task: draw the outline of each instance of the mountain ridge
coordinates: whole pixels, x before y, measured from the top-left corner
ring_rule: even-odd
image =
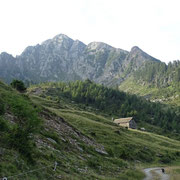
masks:
[[[59,34],[54,37],[34,46],[29,46],[23,51],[21,55],[12,58],[11,56],[6,57],[0,54],[0,76],[5,82],[10,83],[14,79],[20,79],[27,82],[36,83],[47,81],[65,81],[82,80],[89,79],[102,84],[102,83],[109,86],[113,86],[120,83],[135,71],[145,66],[146,61],[160,61],[154,58],[146,53],[136,46],[132,48],[130,52],[119,48],[115,48],[105,43],[101,42],[92,42],[87,45],[82,42],[78,40],[74,40],[63,34]],[[2,63],[6,60],[6,66]],[[13,58],[14,62],[11,62]]]

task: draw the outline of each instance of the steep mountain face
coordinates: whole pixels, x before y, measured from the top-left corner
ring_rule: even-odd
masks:
[[[22,79],[21,72],[21,71],[17,65],[17,61],[13,56],[8,54],[4,52],[0,54],[0,79],[4,80],[2,81],[10,82],[13,78]]]
[[[29,47],[25,49],[25,50],[19,58],[18,56],[18,65],[22,71],[23,75],[24,75],[24,79],[32,80],[36,82],[47,81],[56,81],[61,80],[66,81],[71,80],[78,79],[77,75],[72,71],[73,60],[79,56],[80,52],[84,49],[85,45],[82,43],[78,41],[74,41],[66,36],[64,35],[60,35],[55,37],[51,40],[48,40],[44,42],[40,45],[36,45],[35,47]]]
[[[107,84],[109,83],[118,76],[119,78],[119,73],[123,73],[123,68],[122,66],[123,62],[127,56],[128,52],[123,50],[114,48],[104,43],[97,42],[93,42],[86,46],[86,47],[82,55],[74,65],[73,67],[75,71],[83,79],[90,79],[96,82],[101,83]]]
[[[46,81],[66,81],[90,79],[98,83],[102,83],[110,86],[118,84],[131,75],[135,71],[145,66],[146,62],[150,61],[153,62],[160,62],[160,61],[150,56],[137,47],[133,47],[130,52],[117,48],[111,47],[111,46],[101,42],[93,42],[87,45],[78,40],[73,40],[66,35],[60,34],[51,39],[45,41],[39,45],[27,47],[21,55],[15,58],[5,53],[0,54],[0,77],[4,80],[9,83],[13,78],[17,78],[22,80],[36,83]]]
[[[146,62],[150,61],[151,62],[160,62],[160,61],[154,58],[143,51],[138,47],[136,46],[134,46],[131,50],[126,59],[126,61],[127,61],[125,65],[126,65],[126,67],[130,64],[134,65],[133,66],[133,69],[136,70],[138,70],[140,66],[143,66]]]

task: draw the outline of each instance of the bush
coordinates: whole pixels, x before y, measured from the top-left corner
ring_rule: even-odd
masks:
[[[161,157],[160,162],[165,163],[165,164],[170,163],[174,160],[176,159],[176,153],[166,152],[166,154],[164,154],[162,158]]]
[[[18,127],[14,127],[9,137],[8,142],[9,140],[9,145],[15,149],[19,151],[19,153],[28,159],[29,162],[33,162],[33,158],[32,155],[34,151],[33,139],[32,138],[28,132],[24,129],[20,127],[16,126]]]
[[[3,115],[5,112],[5,106],[1,99],[0,100],[0,115]]]
[[[1,116],[0,118],[0,131],[4,131],[3,132],[8,130],[9,128],[8,124]]]
[[[89,159],[88,162],[88,166],[92,168],[97,169],[100,165],[99,161],[97,160],[99,159],[92,158],[94,159]]]
[[[20,92],[24,92],[26,89],[26,88],[23,82],[19,80],[13,80],[10,85],[14,88]]]

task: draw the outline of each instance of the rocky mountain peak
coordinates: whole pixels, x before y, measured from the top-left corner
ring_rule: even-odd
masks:
[[[52,40],[56,41],[60,40],[58,41],[69,40],[74,41],[66,35],[64,34],[59,34],[55,36]]]
[[[0,55],[0,57],[6,58],[7,57],[14,57],[6,52],[2,52]]]
[[[137,46],[133,46],[131,49],[131,51],[143,51]]]
[[[60,35],[57,35],[51,39],[49,39],[41,43],[43,44],[40,45],[46,46],[53,45],[58,46],[64,44],[66,46],[71,46],[73,44],[74,40],[70,38],[66,35],[62,34],[58,34]]]
[[[106,49],[110,49],[113,48],[109,45],[105,43],[101,42],[90,42],[92,43],[88,44],[87,48],[93,50],[97,50]]]
[[[135,47],[132,47],[130,52],[129,55],[131,58],[140,59],[138,60],[143,60],[144,62],[144,60],[159,61],[159,62],[161,61],[151,56],[145,52],[137,46],[133,46]]]
[[[52,39],[52,42],[56,45],[64,45],[65,47],[69,47],[69,49],[71,45],[72,47],[72,45],[74,41],[74,40],[70,38],[66,35],[62,34],[60,34],[56,36]]]

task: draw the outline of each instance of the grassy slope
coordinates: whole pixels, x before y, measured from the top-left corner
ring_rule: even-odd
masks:
[[[153,101],[157,101],[162,102],[166,104],[177,105],[175,106],[180,106],[180,93],[178,85],[172,84],[170,86],[163,88],[157,89],[159,88],[153,87],[149,87],[151,86],[139,84],[133,80],[133,77],[130,77],[119,86],[119,89],[123,91],[138,95],[147,97],[147,98],[152,100]]]
[[[161,136],[145,132],[126,130],[115,125],[111,122],[111,118],[105,115],[93,112],[91,108],[83,109],[74,103],[62,100],[60,101],[52,101],[49,96],[48,99],[32,95],[29,95],[33,102],[33,104],[25,95],[25,97],[3,84],[0,84],[0,93],[4,93],[10,100],[18,102],[21,100],[28,104],[23,111],[35,108],[34,103],[42,110],[39,116],[44,122],[40,131],[35,136],[35,140],[37,147],[35,148],[33,156],[35,160],[35,164],[30,164],[24,156],[14,148],[6,146],[5,148],[0,140],[0,151],[1,155],[0,162],[0,177],[13,175],[47,166],[52,166],[39,171],[19,176],[13,179],[47,179],[51,178],[56,179],[116,179],[139,180],[143,178],[143,174],[138,169],[141,167],[157,165],[166,165],[170,163],[179,163],[180,150],[180,145],[179,141],[174,140]],[[109,155],[98,153],[96,149],[97,145],[88,146],[88,142],[89,141],[93,142],[93,144],[102,144]],[[54,173],[53,168],[54,161],[58,162],[57,170]],[[62,122],[60,123],[58,118],[60,115],[68,124]],[[63,129],[57,129],[58,125],[63,127],[67,125],[67,128],[64,132]],[[69,130],[75,128],[72,132],[69,134]],[[87,137],[88,141],[84,141]],[[10,113],[8,110],[6,113]]]
[[[18,150],[17,146],[12,146],[8,141],[4,144],[3,138],[9,140],[12,132],[8,130],[5,132],[0,129],[0,178],[6,176],[9,180],[12,175],[14,180],[29,179],[29,180],[40,179],[105,179],[141,179],[144,175],[139,171],[132,171],[130,163],[120,158],[117,159],[113,157],[98,152],[102,146],[96,143],[93,139],[83,134],[79,131],[54,114],[43,107],[40,106],[40,104],[53,108],[59,108],[58,104],[49,100],[38,99],[39,97],[35,98],[35,102],[39,102],[36,105],[26,96],[20,94],[4,84],[0,82],[0,91],[1,103],[5,104],[5,113],[0,116],[0,123],[3,121],[7,122],[11,128],[18,126],[20,116],[23,115],[23,120],[28,123],[32,113],[39,107],[39,115],[35,114],[35,117],[39,116],[39,119],[42,119],[43,123],[40,130],[29,136],[34,136],[33,141],[36,145],[33,149],[32,155],[33,155],[34,162],[29,162],[25,155]],[[53,170],[55,160],[58,164],[56,171]],[[19,137],[13,142],[17,143],[20,137]],[[21,174],[19,177],[15,175]],[[131,169],[127,169],[128,166]]]
[[[134,130],[126,130],[114,125],[111,121],[110,117],[105,116],[95,113],[88,109],[86,110],[80,110],[78,105],[65,102],[65,104],[62,99],[61,103],[61,108],[57,108],[54,106],[55,102],[51,100],[53,107],[45,106],[51,111],[62,117],[71,124],[85,134],[90,137],[95,139],[99,143],[103,144],[105,148],[113,158],[118,159],[116,158],[127,160],[131,164],[137,164],[137,161],[141,165],[146,166],[150,166],[154,164],[162,165],[164,163],[166,164],[172,162],[179,162],[179,158],[178,158],[180,151],[179,152],[180,145],[179,141],[174,140],[158,135],[151,133]],[[43,99],[36,96],[32,96],[35,102],[40,102],[45,105],[48,102],[50,102],[50,100]]]

